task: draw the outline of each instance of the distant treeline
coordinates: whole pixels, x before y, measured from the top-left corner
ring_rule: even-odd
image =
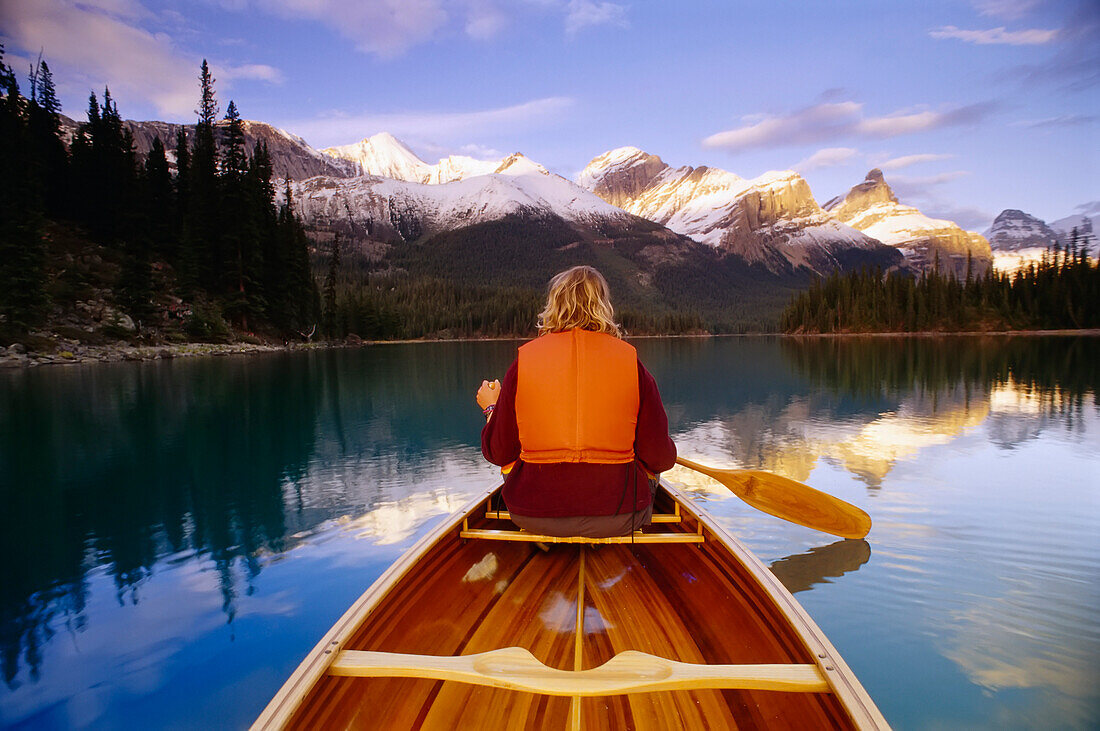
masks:
[[[831,275],[794,297],[781,316],[780,329],[789,333],[889,332],[1100,328],[1100,270],[1088,255],[1088,241],[1074,229],[1066,249],[1056,246],[1051,255],[1013,274],[991,271],[983,276],[960,279],[934,269],[918,277],[898,272],[865,271]]]
[[[205,60],[201,66],[198,123],[193,145],[180,133],[175,140],[154,139],[151,151],[142,159],[110,93],[90,94],[86,120],[66,148],[60,128],[60,107],[47,61],[40,60],[29,77],[29,95],[23,95],[12,69],[5,64],[0,46],[0,262],[0,328],[12,335],[42,324],[52,307],[62,312],[104,293],[142,328],[182,329],[181,338],[216,339],[229,337],[226,320],[241,329],[285,333],[309,327],[319,319],[319,293],[312,276],[305,232],[287,200],[276,208],[270,157],[262,143],[251,157],[246,155],[241,119],[231,100],[222,124],[214,127],[219,112],[213,80]],[[57,240],[78,241],[67,250]],[[176,174],[170,172],[169,157],[174,159]],[[80,243],[95,246],[93,256]]]

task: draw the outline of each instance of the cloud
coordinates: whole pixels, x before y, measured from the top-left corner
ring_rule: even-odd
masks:
[[[565,22],[566,34],[573,35],[586,28],[605,24],[616,25],[621,27],[626,26],[626,9],[624,5],[608,2],[595,2],[591,0],[570,0],[567,7]]]
[[[835,148],[826,148],[819,150],[807,158],[795,164],[792,168],[799,172],[805,172],[821,168],[839,166],[847,163],[859,153],[855,148],[837,147]]]
[[[1040,0],[977,0],[974,4],[982,15],[1002,17],[1008,19],[1017,19],[1026,15],[1040,4]]]
[[[803,144],[811,144],[844,138],[884,138],[979,122],[995,110],[996,106],[992,101],[941,111],[900,111],[881,117],[864,117],[863,104],[850,101],[821,103],[781,116],[755,116],[743,118],[745,125],[708,136],[702,143],[705,147],[724,148],[733,151],[752,148],[769,148]]]
[[[282,83],[284,79],[281,71],[268,65],[260,64],[246,64],[237,66],[216,66],[214,70],[217,77],[227,82],[234,80],[258,80],[276,84]]]
[[[927,162],[939,161],[952,158],[954,155],[925,153],[923,154],[916,154],[889,159],[877,165],[881,169],[886,171],[903,169],[912,165]]]
[[[970,206],[959,206],[948,202],[938,201],[931,201],[922,207],[922,212],[932,218],[953,221],[965,230],[981,232],[989,228],[996,214],[981,208]]]
[[[1078,214],[1089,216],[1100,214],[1100,201],[1092,201],[1087,203],[1077,205],[1074,209]]]
[[[465,26],[465,32],[469,37],[479,40],[486,40],[495,36],[507,26],[507,19],[503,12],[494,4],[488,0],[470,0],[470,6]]]
[[[942,186],[971,175],[971,171],[957,170],[931,176],[915,177],[900,175],[889,176],[888,182],[901,202],[918,207],[922,212],[931,217],[955,222],[967,230],[985,230],[996,215],[980,208],[956,205],[952,196],[941,191]]]
[[[1057,50],[1049,59],[1038,63],[1019,66],[1013,70],[1013,76],[1033,84],[1055,83],[1063,90],[1079,92],[1100,84],[1100,2],[1086,0],[1078,5],[1059,32]]]
[[[337,113],[316,118],[280,123],[279,126],[305,138],[316,148],[350,143],[380,131],[386,131],[398,136],[432,141],[436,144],[467,142],[472,136],[490,137],[497,134],[508,134],[523,126],[532,127],[548,124],[558,119],[574,103],[572,99],[563,97],[547,97],[509,106],[475,111],[446,112],[385,113],[350,115]]]
[[[0,4],[0,22],[10,49],[13,45],[36,53],[41,48],[53,71],[59,87],[81,95],[87,90],[110,86],[114,97],[125,105],[136,100],[151,104],[159,113],[173,117],[191,116],[199,92],[197,78],[200,59],[178,48],[167,34],[146,29],[142,24],[155,26],[157,17],[133,0],[37,0]],[[273,67],[255,64],[235,66],[212,64],[226,85],[235,80],[281,81],[281,73]]]
[[[318,22],[352,41],[358,50],[387,58],[399,56],[410,48],[428,40],[445,25],[449,17],[440,0],[252,0],[250,7],[292,19],[305,19]],[[486,27],[475,22],[475,32],[484,32]],[[232,8],[239,10],[245,3],[233,1]]]
[[[1041,29],[1032,29],[1017,31],[1008,31],[1003,27],[981,30],[968,30],[960,29],[954,26],[945,26],[929,32],[930,37],[941,39],[955,39],[980,45],[1002,44],[1007,45],[1041,45],[1053,42],[1059,37],[1059,30]]]
[[[1100,117],[1095,115],[1073,114],[1064,115],[1036,120],[1025,120],[1014,122],[1012,126],[1020,126],[1030,128],[1057,128],[1072,127],[1093,124],[1100,120]]]

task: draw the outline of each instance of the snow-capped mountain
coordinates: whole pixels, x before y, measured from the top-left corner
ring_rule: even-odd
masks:
[[[406,242],[444,231],[500,219],[512,214],[556,216],[568,221],[595,225],[610,221],[627,222],[631,216],[567,180],[530,165],[521,156],[508,164],[497,165],[502,171],[439,184],[413,182],[369,175],[348,179],[318,177],[295,184],[292,192],[303,219],[314,225],[349,224],[359,227],[372,237],[385,238],[383,234],[388,228]]]
[[[999,214],[987,234],[993,251],[995,270],[1012,272],[1033,264],[1038,264],[1043,257],[1051,255],[1055,246],[1066,248],[1071,245],[1073,229],[1077,229],[1079,246],[1083,244],[1091,257],[1100,256],[1100,246],[1094,236],[1094,220],[1084,215],[1072,215],[1058,220],[1048,225],[1042,220],[1015,209],[1007,209]]]
[[[1042,220],[1016,209],[1006,209],[997,216],[988,230],[984,233],[993,251],[1014,251],[1037,247],[1048,248],[1054,245],[1059,239],[1058,233],[1051,228]]]
[[[851,188],[846,195],[836,197],[825,204],[824,209],[839,220],[884,243],[898,248],[913,266],[923,269],[931,269],[938,258],[941,271],[952,271],[959,276],[966,276],[969,256],[972,273],[978,274],[988,270],[993,258],[988,241],[979,233],[966,231],[951,221],[930,218],[914,207],[900,204],[879,169],[871,169],[863,182]]]
[[[363,174],[425,184],[442,184],[502,171],[500,167],[517,165],[517,157],[526,163],[525,168],[533,172],[547,172],[545,168],[528,160],[518,153],[501,160],[479,160],[468,156],[454,155],[442,159],[434,165],[430,165],[420,158],[402,142],[389,133],[381,132],[350,145],[325,148],[322,152],[330,156],[355,163]]]
[[[1077,229],[1079,240],[1085,237],[1089,237],[1095,250],[1097,244],[1095,231],[1100,227],[1100,217],[1095,216],[1091,218],[1085,215],[1075,214],[1055,221],[1049,224],[1050,228],[1054,230],[1058,236],[1061,244],[1065,246],[1070,243],[1073,229]]]
[[[718,168],[687,166],[673,169],[658,157],[634,147],[622,147],[599,155],[577,176],[578,183],[610,203],[727,253],[738,254],[750,262],[762,262],[772,270],[805,267],[822,274],[840,268],[875,265],[887,268],[901,264],[901,257],[874,239],[834,219],[819,207],[804,179],[792,171],[770,172],[750,180]]]

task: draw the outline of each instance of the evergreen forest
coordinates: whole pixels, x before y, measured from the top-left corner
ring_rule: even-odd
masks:
[[[220,123],[214,80],[204,60],[199,77],[198,122],[193,143],[181,133],[175,140],[155,140],[148,155],[140,156],[109,89],[89,97],[86,118],[66,145],[60,123],[60,108],[48,63],[40,59],[30,75],[28,93],[23,95],[14,71],[4,63],[0,46],[0,286],[0,337],[36,344],[26,333],[48,322],[54,331],[93,345],[111,339],[145,342],[222,341],[255,333],[282,338],[309,328],[319,318],[320,296],[311,271],[308,237],[292,208],[288,181],[281,205],[276,205],[276,186],[266,145],[246,155],[239,111],[231,100]],[[75,315],[95,309],[97,328],[77,326]]]
[[[884,276],[881,271],[867,270],[833,275],[814,283],[805,291],[795,296],[780,317],[780,327],[786,333],[835,333],[1079,329],[1100,327],[1100,270],[1088,255],[1089,241],[1074,229],[1066,248],[1056,246],[1051,255],[1015,273],[989,272],[977,278],[968,272],[964,280],[941,272],[937,266],[919,276],[894,271]]]

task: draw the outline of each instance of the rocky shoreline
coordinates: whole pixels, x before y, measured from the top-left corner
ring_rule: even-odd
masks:
[[[362,340],[355,342],[340,342],[290,343],[286,345],[243,343],[218,344],[198,343],[167,344],[136,346],[121,343],[109,345],[82,345],[78,343],[60,343],[54,352],[29,352],[21,343],[14,343],[7,347],[0,346],[0,370],[51,365],[66,365],[115,362],[164,360],[200,356],[221,356],[323,349],[338,347],[357,347],[363,344]]]

